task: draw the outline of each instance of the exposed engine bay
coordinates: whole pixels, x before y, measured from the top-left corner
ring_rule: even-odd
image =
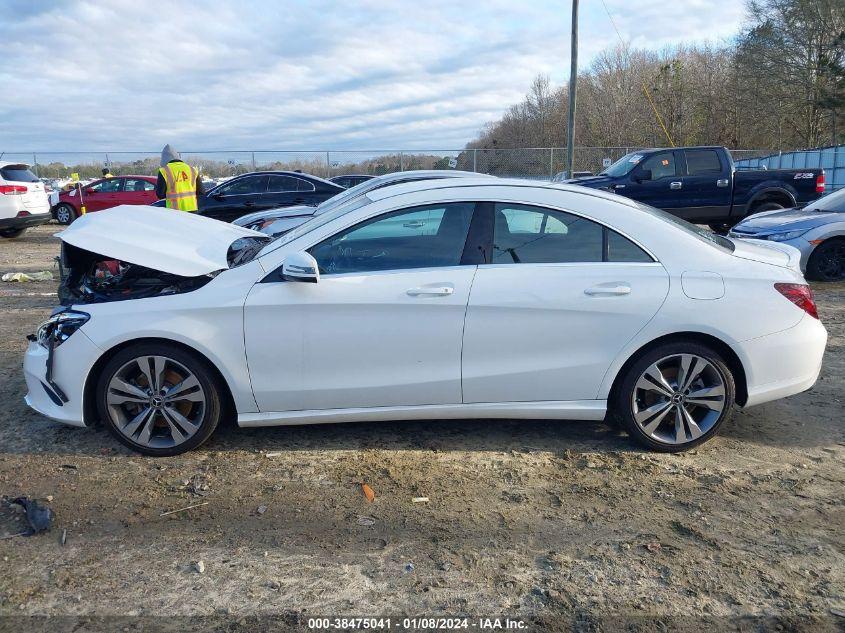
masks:
[[[67,243],[63,243],[60,261],[61,282],[57,293],[62,305],[109,302],[183,293],[198,289],[215,277],[220,271],[193,277],[187,277],[155,270],[102,255],[76,247]]]

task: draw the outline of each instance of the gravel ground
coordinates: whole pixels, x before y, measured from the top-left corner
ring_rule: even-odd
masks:
[[[845,366],[845,283],[813,286],[830,340],[820,381],[810,392],[738,413],[717,439],[682,455],[651,454],[636,447],[623,434],[601,423],[530,421],[443,421],[357,424],[242,430],[223,427],[203,449],[176,458],[150,459],[126,451],[102,429],[72,429],[46,419],[25,407],[21,362],[25,339],[55,304],[55,282],[0,285],[0,495],[36,497],[55,511],[54,529],[38,536],[3,538],[0,547],[0,630],[204,630],[277,630],[307,624],[307,617],[394,615],[439,616],[470,616],[469,628],[480,628],[477,617],[509,617],[523,621],[530,630],[704,630],[842,630],[845,614],[843,370]],[[0,243],[0,272],[48,270],[59,250],[52,225]],[[21,518],[7,507],[0,509],[0,537],[21,532]],[[360,490],[361,480],[373,487],[376,501],[369,503]],[[162,516],[163,512],[200,504],[194,509]]]

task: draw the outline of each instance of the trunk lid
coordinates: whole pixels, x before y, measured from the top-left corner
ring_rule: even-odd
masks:
[[[267,236],[255,231],[191,213],[141,205],[122,205],[103,211],[83,215],[66,229],[57,235],[63,242],[84,250],[147,268],[185,277],[194,277],[229,268],[230,249],[238,239],[256,237],[266,242]]]
[[[794,270],[800,272],[800,259],[801,255],[799,250],[787,244],[762,240],[744,239],[732,240],[735,245],[733,256],[743,259],[764,263]]]

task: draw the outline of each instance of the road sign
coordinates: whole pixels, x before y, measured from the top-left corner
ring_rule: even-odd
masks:
[[[448,162],[448,166],[451,168],[456,168],[457,166],[457,159],[455,158],[450,158]]]
[[[603,168],[607,168],[611,166],[612,162],[611,158],[603,158],[602,160],[602,164]]]

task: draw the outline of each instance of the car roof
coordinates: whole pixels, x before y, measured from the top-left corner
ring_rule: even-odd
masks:
[[[308,179],[321,182],[329,185],[332,187],[342,189],[338,184],[318,176],[309,173],[284,170],[269,170],[267,171],[255,171],[237,175],[229,178],[225,181],[220,183],[221,184],[227,183],[233,180],[249,176],[264,175],[283,175]]]
[[[380,188],[366,193],[367,197],[374,201],[403,194],[422,191],[455,188],[469,188],[514,187],[518,188],[555,190],[566,193],[590,196],[612,201],[637,209],[636,203],[629,199],[604,191],[576,185],[509,178],[493,178],[488,176],[475,178],[434,179],[413,181]]]
[[[0,161],[0,168],[3,168],[12,165],[19,166],[23,166],[27,168],[29,168],[29,164],[24,162],[18,161]]]

